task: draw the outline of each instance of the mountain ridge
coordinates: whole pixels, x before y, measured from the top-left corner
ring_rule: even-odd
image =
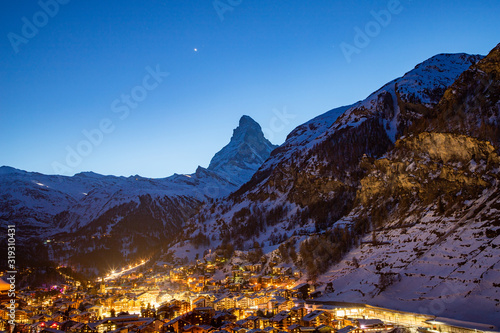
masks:
[[[154,179],[137,176],[108,176],[90,172],[81,172],[73,176],[45,175],[34,172],[27,172],[6,166],[0,167],[0,187],[2,191],[0,198],[0,221],[4,224],[19,224],[18,236],[20,240],[32,237],[43,239],[51,238],[60,233],[63,243],[81,243],[91,235],[121,234],[120,225],[128,225],[123,230],[134,229],[133,223],[147,223],[152,231],[143,235],[140,230],[134,230],[135,236],[145,240],[146,236],[154,239],[151,243],[159,245],[162,239],[169,238],[178,232],[183,222],[196,211],[203,201],[224,197],[236,189],[240,183],[246,182],[260,165],[256,163],[238,163],[239,158],[258,161],[267,158],[273,146],[264,138],[260,126],[248,116],[244,116],[235,130],[241,137],[232,138],[233,146],[238,147],[242,141],[248,149],[245,155],[218,154],[220,163],[234,163],[238,168],[219,170],[210,170],[199,167],[194,174],[186,175],[175,174],[169,177]],[[114,253],[114,261],[119,261],[120,252],[129,254],[139,250],[136,246],[114,244],[114,248],[122,248]],[[76,250],[77,244],[51,252],[64,254],[60,258],[52,257],[61,261],[71,261],[71,250]],[[95,252],[110,245],[95,243],[93,247]],[[85,246],[78,245],[77,253],[85,252]],[[262,144],[265,148],[255,153]],[[245,141],[246,136],[252,139]],[[225,152],[226,146],[220,150]]]
[[[471,72],[482,74],[474,68],[491,62],[491,53],[487,56],[456,54],[440,54],[421,63],[401,77],[386,84],[363,100],[348,106],[332,110],[294,129],[283,145],[273,151],[270,157],[246,184],[223,200],[205,206],[187,224],[184,239],[172,247],[178,257],[199,255],[208,247],[192,248],[189,235],[202,234],[213,239],[210,248],[223,255],[231,245],[247,254],[236,260],[249,260],[255,244],[260,244],[265,255],[263,273],[270,269],[270,264],[287,267],[292,265],[308,273],[300,282],[314,281],[323,292],[327,283],[332,283],[336,292],[325,296],[327,300],[359,301],[404,310],[439,315],[448,310],[451,316],[479,322],[489,322],[497,325],[500,311],[499,289],[494,282],[500,278],[498,246],[500,231],[495,220],[495,210],[498,206],[498,158],[492,145],[466,132],[442,133],[438,130],[425,131],[426,120],[445,110],[441,104],[453,87]],[[485,105],[495,105],[495,94],[482,94],[484,90],[471,88],[475,80],[466,80],[463,91],[485,101]],[[466,298],[471,306],[481,310],[469,311],[458,305],[459,298]],[[493,75],[493,88],[499,82]],[[443,307],[443,311],[434,311],[437,306]],[[481,290],[492,290],[489,295]]]

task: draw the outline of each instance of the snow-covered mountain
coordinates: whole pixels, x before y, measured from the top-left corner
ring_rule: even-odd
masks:
[[[500,229],[498,214],[500,160],[497,153],[500,146],[498,131],[500,78],[500,44],[487,57],[462,54],[440,54],[425,61],[403,76],[388,83],[362,101],[330,111],[296,128],[245,185],[225,199],[205,207],[188,222],[184,239],[173,248],[179,256],[193,256],[205,248],[194,249],[189,242],[193,235],[201,235],[211,240],[209,247],[224,250],[230,243],[240,250],[250,250],[255,242],[262,244],[268,260],[283,265],[294,265],[307,272],[306,277],[324,285],[331,282],[336,291],[325,298],[353,302],[359,301],[393,308],[499,325],[500,311]]]
[[[498,215],[500,210],[500,137],[498,128],[500,111],[500,44],[487,56],[460,54],[441,54],[426,60],[404,75],[386,84],[362,101],[331,110],[298,127],[289,134],[285,143],[276,149],[264,138],[258,125],[247,117],[243,117],[229,144],[215,155],[207,169],[199,167],[194,175],[174,175],[161,181],[134,177],[124,178],[82,174],[69,178],[78,182],[67,191],[51,177],[4,168],[0,172],[0,186],[8,186],[8,191],[2,191],[2,218],[26,218],[48,236],[57,225],[66,229],[68,233],[58,235],[50,250],[65,255],[76,252],[73,260],[88,266],[96,257],[122,258],[160,247],[161,241],[170,241],[168,255],[193,259],[211,248],[213,253],[231,253],[231,248],[250,252],[261,244],[268,261],[280,265],[293,265],[306,272],[304,278],[320,283],[320,290],[329,282],[334,290],[324,298],[367,303],[399,309],[500,325],[500,227]]]
[[[396,147],[383,158],[375,161],[370,171],[361,182],[355,207],[340,221],[354,228],[367,228],[366,233],[343,259],[318,278],[324,285],[331,282],[335,291],[323,298],[347,301],[363,302],[438,316],[453,317],[471,321],[500,325],[500,225],[499,221],[500,203],[500,159],[496,148],[489,143],[468,136],[445,133],[425,132],[397,142]]]
[[[47,239],[59,234],[64,247],[55,250],[55,258],[63,252],[66,258],[75,253],[79,255],[96,251],[100,248],[114,248],[113,257],[118,258],[122,255],[128,257],[138,251],[148,252],[147,248],[139,248],[139,243],[153,244],[173,238],[185,220],[194,214],[203,201],[224,197],[238,188],[240,184],[248,181],[264,160],[266,160],[274,146],[265,139],[260,127],[254,120],[247,116],[243,116],[229,144],[216,154],[208,169],[200,167],[192,174],[181,175],[177,174],[163,179],[151,179],[138,176],[124,177],[106,176],[88,172],[80,173],[71,177],[48,175],[23,171],[4,166],[0,168],[0,221],[4,224],[18,224],[18,235],[21,239],[31,237]],[[104,240],[111,238],[117,239],[126,233],[126,238],[120,240],[121,244],[110,245]]]
[[[256,171],[269,156],[272,150],[278,147],[273,145],[265,138],[260,125],[248,116],[244,116],[239,120],[239,125],[234,131],[230,143],[215,155],[211,161],[208,170],[216,173],[222,176],[228,181],[233,183],[239,187],[250,179]]]
[[[289,232],[299,229],[311,231],[329,226],[349,211],[353,204],[363,171],[359,164],[363,156],[379,157],[392,148],[396,139],[402,135],[411,125],[432,111],[448,87],[470,66],[480,60],[483,56],[460,54],[440,54],[425,61],[403,76],[388,83],[364,100],[351,105],[331,110],[294,129],[288,136],[285,143],[276,149],[272,153],[251,179],[225,200],[212,207],[206,207],[191,223],[191,233],[200,230],[200,225],[219,236],[212,246],[222,243],[224,234],[237,244],[247,241],[250,247],[248,230],[255,231],[254,237],[264,240],[268,237],[267,229],[281,223]],[[220,220],[226,221],[221,225]]]

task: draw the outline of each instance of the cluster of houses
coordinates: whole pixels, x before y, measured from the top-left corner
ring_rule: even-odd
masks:
[[[21,300],[24,310],[18,309],[14,332],[31,333],[127,333],[131,332],[146,333],[276,333],[284,332],[295,333],[307,332],[312,333],[330,333],[339,331],[343,333],[357,333],[369,331],[371,327],[380,330],[388,328],[379,320],[369,324],[360,319],[337,318],[332,312],[319,310],[309,311],[304,302],[294,303],[277,295],[267,303],[277,302],[270,312],[252,306],[243,308],[234,307],[234,303],[225,303],[216,307],[212,306],[202,306],[205,301],[210,299],[205,296],[198,296],[195,303],[184,300],[172,300],[156,307],[150,305],[142,307],[139,314],[131,314],[127,312],[116,313],[112,309],[112,316],[100,317],[98,312],[92,310],[97,306],[90,303],[92,299],[96,304],[99,297],[74,297],[80,294],[69,292],[64,295],[59,295],[40,300],[40,304],[35,297],[30,305]],[[1,330],[6,331],[11,328],[3,318]],[[0,315],[5,319],[5,312],[3,308]]]
[[[224,264],[220,262],[198,262],[194,265],[175,267],[164,264],[133,270],[121,276],[100,280],[95,284],[78,282],[67,276],[67,284],[36,289],[20,290],[16,296],[15,327],[9,326],[9,298],[0,293],[0,332],[23,333],[272,333],[365,333],[388,332],[404,327],[424,327],[444,332],[449,331],[450,327],[457,333],[486,332],[468,324],[451,326],[441,317],[438,322],[435,317],[370,306],[363,304],[317,301],[321,294],[314,286],[306,283],[298,284],[299,275],[287,266],[269,265],[265,271],[260,264]],[[323,292],[330,292],[333,287],[328,284]]]
[[[350,326],[363,331],[355,320],[337,317],[334,312],[308,309],[304,300],[318,295],[313,286],[304,283],[292,288],[299,276],[288,267],[273,266],[264,273],[260,264],[225,265],[225,274],[221,277],[222,262],[215,262],[200,262],[188,267],[155,266],[134,271],[115,279],[103,280],[96,284],[81,285],[69,278],[66,285],[49,287],[43,289],[20,291],[17,296],[16,323],[15,331],[26,333],[127,333],[131,332],[162,333],[166,332],[181,333],[273,333],[286,332],[295,333],[306,332],[330,333]],[[0,305],[0,330],[9,331],[7,301],[5,298]],[[217,272],[219,279],[215,279]]]

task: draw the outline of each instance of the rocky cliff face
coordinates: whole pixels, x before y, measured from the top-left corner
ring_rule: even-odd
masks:
[[[430,204],[439,198],[441,203],[448,201],[453,204],[457,202],[457,193],[461,192],[461,197],[465,196],[467,192],[472,191],[471,195],[476,195],[486,188],[491,187],[496,176],[493,172],[498,165],[499,159],[494,147],[490,143],[481,141],[468,136],[443,133],[424,132],[424,133],[397,141],[394,149],[385,157],[374,161],[372,171],[362,179],[357,198],[361,204],[367,207],[373,205],[375,201],[386,200],[405,200],[407,208],[409,203],[417,204],[416,200],[421,203]]]
[[[483,59],[462,74],[457,80],[445,93],[435,111],[426,119],[422,119],[415,127],[416,131],[421,130],[443,132],[451,132],[473,136],[491,142],[499,148],[500,142],[500,132],[499,128],[500,112],[500,43]]]
[[[328,299],[363,302],[427,314],[499,325],[500,305],[500,267],[500,225],[498,218],[500,203],[500,159],[494,147],[489,143],[465,135],[426,132],[397,142],[394,149],[383,158],[373,161],[366,158],[362,163],[371,169],[362,180],[357,193],[356,205],[343,220],[354,229],[361,227],[366,233],[348,254],[317,280],[323,283],[332,283],[336,291],[324,297]]]

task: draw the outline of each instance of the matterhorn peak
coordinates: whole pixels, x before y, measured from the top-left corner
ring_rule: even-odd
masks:
[[[248,181],[258,167],[268,158],[270,154],[276,147],[265,138],[260,125],[249,116],[245,115],[240,118],[238,127],[233,131],[233,135],[228,145],[227,145],[214,156],[209,165],[208,170],[215,172],[232,182],[236,181],[237,183],[242,184]]]
[[[239,123],[239,127],[252,127],[259,128],[260,130],[260,125],[248,115],[244,115],[240,118]]]
[[[239,126],[233,131],[233,135],[230,142],[236,141],[240,141],[244,142],[251,141],[256,141],[254,140],[261,141],[266,140],[264,137],[261,126],[254,120],[249,116],[245,115],[240,118],[239,122]]]

